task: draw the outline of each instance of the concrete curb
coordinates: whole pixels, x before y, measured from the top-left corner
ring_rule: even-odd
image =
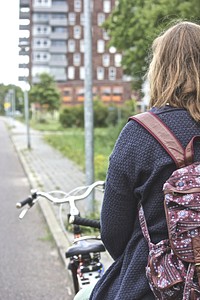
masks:
[[[59,254],[62,259],[65,266],[67,266],[67,262],[64,254],[66,250],[71,244],[70,240],[69,240],[63,232],[58,222],[54,212],[53,212],[51,204],[47,201],[41,201],[37,201],[40,207],[46,221],[51,232],[57,247]],[[27,176],[31,187],[34,189],[37,187],[34,177],[32,176],[23,156],[18,150],[15,145],[15,147],[16,151]],[[12,141],[12,136],[11,139]]]

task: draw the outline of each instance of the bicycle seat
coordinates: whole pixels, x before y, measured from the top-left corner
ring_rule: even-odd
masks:
[[[76,241],[72,246],[68,248],[67,252],[65,254],[66,258],[73,257],[71,256],[77,255],[81,255],[91,253],[104,252],[105,250],[105,248],[103,244],[100,240],[96,240],[92,239],[90,240],[84,240]]]

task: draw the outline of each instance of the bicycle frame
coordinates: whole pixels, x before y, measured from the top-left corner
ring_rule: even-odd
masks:
[[[98,181],[89,186],[88,186],[79,187],[75,189],[68,193],[61,191],[53,191],[46,193],[47,192],[36,191],[32,190],[31,194],[28,198],[23,201],[17,203],[16,206],[17,208],[21,208],[26,205],[28,206],[23,209],[19,216],[20,219],[22,219],[31,207],[37,202],[40,197],[44,198],[52,203],[60,205],[61,209],[63,203],[68,203],[70,208],[68,218],[69,216],[69,223],[71,223],[73,227],[73,234],[74,238],[73,243],[67,250],[64,256],[69,259],[69,263],[68,268],[72,274],[72,278],[74,289],[75,294],[81,289],[88,285],[96,283],[103,274],[104,272],[104,267],[101,261],[101,257],[100,253],[106,250],[100,238],[96,237],[82,235],[81,229],[80,225],[93,227],[100,228],[100,221],[92,220],[80,217],[80,213],[76,205],[76,201],[85,199],[95,188],[99,186],[104,187],[104,181]],[[61,194],[62,198],[55,197],[54,194]],[[62,227],[66,234],[68,232],[64,229],[63,222],[61,222]],[[86,190],[85,192],[80,194],[82,190]],[[60,217],[60,222],[62,219]]]

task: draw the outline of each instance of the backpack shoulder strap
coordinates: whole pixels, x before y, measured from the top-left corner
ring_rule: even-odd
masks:
[[[185,152],[185,159],[187,163],[187,164],[191,164],[193,162],[194,152],[194,142],[196,141],[200,142],[200,136],[194,136],[190,141],[186,147]]]
[[[156,115],[151,112],[146,112],[130,117],[129,120],[134,120],[144,127],[163,147],[166,151],[171,157],[174,161],[178,169],[186,165],[185,160],[185,151],[184,149],[178,140],[175,136],[170,130]],[[188,152],[187,152],[189,161],[190,160],[192,160],[193,156],[191,152],[188,147]]]

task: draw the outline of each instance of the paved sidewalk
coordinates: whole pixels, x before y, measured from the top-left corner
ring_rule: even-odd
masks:
[[[84,173],[71,161],[65,157],[59,152],[50,146],[44,141],[43,137],[45,133],[30,129],[30,137],[31,149],[27,150],[27,139],[26,126],[19,121],[4,117],[0,117],[7,125],[9,134],[30,182],[32,188],[45,191],[60,190],[67,192],[78,186],[84,185],[85,177]],[[41,199],[40,206],[50,230],[53,236],[58,249],[58,251],[65,265],[67,266],[67,261],[65,258],[65,252],[67,248],[71,243],[73,238],[71,233],[65,235],[60,225],[58,216],[59,212],[58,206],[52,206],[52,204],[47,201]],[[107,268],[112,261],[109,255],[106,252],[102,257],[106,267]],[[80,211],[84,210],[85,205],[83,200],[80,204],[78,204]],[[98,193],[94,197],[101,203],[102,199],[102,195]]]

